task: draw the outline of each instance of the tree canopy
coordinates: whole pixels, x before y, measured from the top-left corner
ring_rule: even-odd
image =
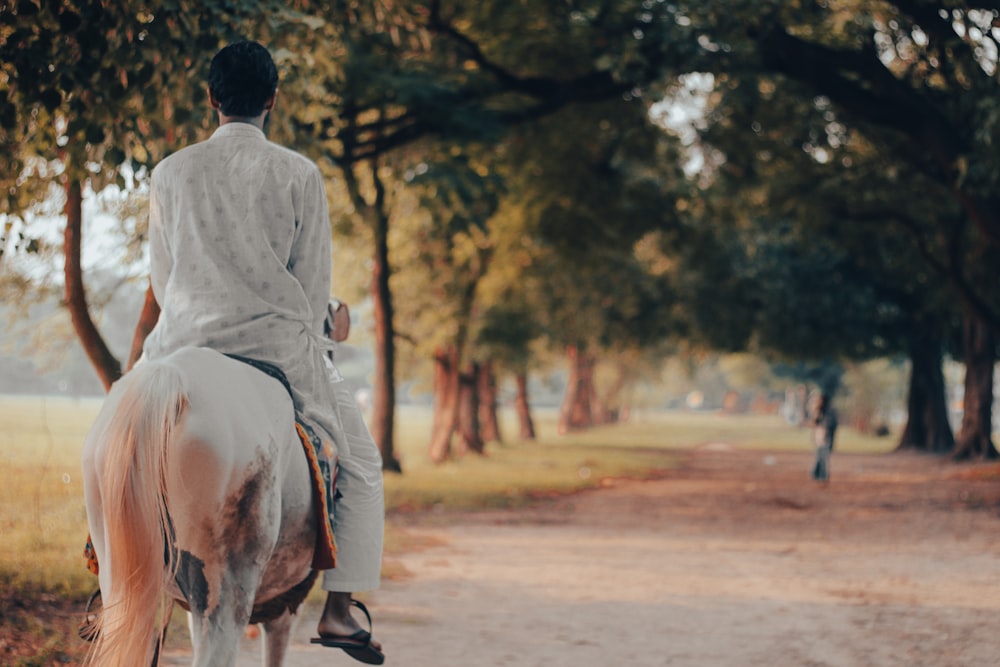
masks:
[[[267,43],[281,69],[280,102],[268,129],[271,137],[313,157],[330,177],[335,207],[361,224],[337,224],[338,234],[361,228],[369,241],[377,367],[375,433],[388,465],[398,467],[392,455],[397,340],[408,340],[403,369],[445,368],[441,381],[456,388],[478,368],[518,375],[570,358],[566,424],[585,424],[602,410],[594,406],[622,389],[614,379],[602,397],[593,380],[602,360],[624,383],[677,348],[754,352],[778,363],[854,363],[878,357],[908,357],[913,364],[907,443],[930,449],[951,449],[939,364],[945,350],[967,362],[966,397],[976,406],[992,402],[992,366],[1000,323],[1000,283],[991,267],[1000,249],[997,76],[1000,7],[986,1],[959,5],[921,0],[849,0],[842,2],[599,0],[464,3],[452,1],[124,2],[23,0],[0,8],[0,209],[4,222],[0,259],[43,250],[32,226],[40,206],[59,191],[65,203],[65,297],[76,331],[107,385],[122,371],[90,318],[79,256],[83,193],[140,184],[161,157],[210,133],[213,119],[204,102],[204,75],[210,55],[224,42],[246,36]],[[978,417],[962,425],[958,450],[992,457],[987,411],[977,408]],[[453,393],[441,433],[457,429],[458,393]],[[665,108],[684,118],[664,121]]]

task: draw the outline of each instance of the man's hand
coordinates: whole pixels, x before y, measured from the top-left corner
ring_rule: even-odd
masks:
[[[325,330],[327,335],[336,342],[342,342],[347,339],[350,329],[350,316],[347,304],[335,299],[331,299],[328,303],[328,307]]]

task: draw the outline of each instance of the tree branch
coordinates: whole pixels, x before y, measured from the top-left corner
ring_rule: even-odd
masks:
[[[826,94],[842,107],[872,123],[922,139],[933,152],[938,163],[950,172],[954,169],[954,160],[964,151],[967,141],[951,127],[947,119],[922,95],[900,81],[879,61],[874,48],[866,48],[862,51],[839,50],[803,40],[790,34],[779,25],[761,37],[760,42],[763,57],[767,65]]]
[[[964,226],[964,220],[954,225],[939,225],[939,230],[945,237],[947,261],[942,262],[933,253],[920,232],[918,223],[907,216],[897,216],[896,219],[909,230],[919,253],[933,270],[950,282],[970,309],[980,317],[994,331],[1000,333],[1000,316],[976,291],[966,278],[962,268],[960,234]]]
[[[83,281],[81,257],[82,237],[82,187],[79,178],[72,175],[73,171],[66,169],[71,174],[67,176],[66,187],[66,226],[64,234],[64,243],[65,265],[64,269],[65,291],[65,303],[70,315],[73,326],[88,357],[95,369],[105,389],[109,390],[112,384],[121,377],[121,366],[108,347],[89,314]]]
[[[964,155],[970,152],[970,141],[966,133],[974,131],[971,123],[961,127],[956,126],[926,93],[913,89],[897,79],[878,59],[873,48],[856,51],[839,50],[802,40],[790,34],[781,25],[776,25],[758,38],[764,62],[767,66],[824,94],[849,113],[890,133],[903,133],[912,144],[926,148],[938,171],[937,180],[950,189],[967,214],[992,244],[1000,246],[1000,198],[991,195],[981,196],[968,193],[961,189],[960,163]]]
[[[902,12],[909,15],[920,28],[938,44],[939,70],[948,69],[950,74],[954,72],[956,63],[961,63],[964,67],[963,74],[968,77],[970,71],[977,71],[980,67],[972,48],[967,39],[962,37],[955,31],[950,14],[946,19],[939,14],[940,6],[936,4],[928,4],[913,0],[890,0]],[[996,80],[984,78],[995,88]],[[950,80],[955,84],[954,76],[948,76]],[[960,85],[966,88],[968,81]]]
[[[427,28],[431,31],[444,35],[450,38],[464,49],[467,57],[496,78],[505,89],[520,92],[534,96],[543,95],[557,83],[552,78],[538,77],[519,77],[487,58],[478,44],[452,26],[440,17],[440,2],[433,2],[427,21]]]

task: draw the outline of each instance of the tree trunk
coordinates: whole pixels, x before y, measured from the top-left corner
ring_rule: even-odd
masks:
[[[90,316],[83,282],[82,267],[82,188],[81,183],[77,178],[67,177],[66,188],[64,247],[65,263],[64,267],[65,301],[75,331],[84,351],[94,367],[105,389],[109,390],[112,384],[122,376],[121,364],[111,352]]]
[[[795,389],[796,409],[794,417],[796,426],[803,426],[807,424],[808,418],[808,388],[803,384],[798,384]]]
[[[432,461],[439,464],[451,456],[460,456],[466,452],[466,439],[461,440],[461,449],[452,450],[452,438],[459,425],[459,418],[462,384],[460,365],[468,334],[468,323],[475,295],[476,281],[470,281],[460,299],[457,318],[458,326],[452,343],[436,351],[434,357],[434,417],[429,454]],[[477,432],[473,442],[480,439]],[[478,430],[478,415],[475,426]]]
[[[390,285],[391,270],[388,244],[389,216],[386,210],[384,185],[379,177],[377,160],[372,160],[369,166],[376,198],[373,203],[368,203],[362,195],[352,165],[348,164],[341,165],[347,191],[357,211],[372,229],[374,244],[374,262],[371,289],[373,308],[375,343],[375,369],[373,387],[372,414],[369,430],[382,456],[384,470],[401,472],[401,466],[394,452],[395,398],[395,343],[394,310]]]
[[[486,361],[479,364],[478,381],[480,434],[484,442],[502,442],[497,412],[497,396],[496,379],[491,361]]]
[[[622,365],[618,364],[616,368],[616,375],[614,383],[602,397],[598,394],[595,386],[594,391],[595,400],[594,405],[594,423],[599,425],[617,423],[621,416],[622,395],[627,383],[627,372]]]
[[[516,376],[516,386],[515,409],[518,417],[519,427],[519,438],[522,440],[535,440],[536,436],[535,429],[530,409],[530,404],[528,396],[528,380],[526,372],[519,372]]]
[[[576,430],[584,429],[593,425],[592,407],[593,389],[593,361],[590,356],[580,351],[577,346],[570,346],[567,351],[570,363],[569,375],[566,392],[560,412],[558,431],[561,435]]]
[[[393,317],[394,311],[389,283],[391,271],[389,263],[388,238],[389,219],[383,208],[380,204],[375,213],[376,222],[374,231],[375,249],[372,288],[375,343],[375,367],[372,422],[372,434],[382,456],[383,469],[398,472],[402,470],[394,452],[395,380],[395,335]]]
[[[591,355],[583,354],[578,357],[579,375],[581,382],[576,398],[576,403],[572,412],[572,427],[578,429],[585,429],[594,426],[594,406],[596,402],[596,390],[594,380],[596,361]]]
[[[914,333],[911,338],[910,345],[911,370],[909,388],[907,421],[897,449],[911,449],[935,453],[946,453],[952,451],[955,441],[948,421],[942,363],[941,342],[936,338]]]
[[[434,411],[429,456],[434,463],[443,463],[452,453],[451,445],[452,437],[457,425],[459,395],[458,350],[452,346],[435,351],[433,388],[434,396]]]
[[[557,430],[560,435],[570,432],[572,424],[572,412],[577,400],[576,396],[580,389],[581,379],[580,381],[577,359],[579,355],[576,346],[570,346],[567,352],[569,359],[569,370],[566,388],[560,411]]]
[[[596,426],[608,424],[614,421],[613,411],[609,406],[607,402],[607,395],[603,396],[595,392],[592,399],[592,424]]]
[[[988,324],[967,309],[963,315],[963,358],[965,365],[963,416],[953,455],[957,459],[997,459],[998,453],[991,439],[994,372],[996,356],[996,338]]]
[[[463,455],[468,452],[484,454],[484,441],[481,435],[480,424],[480,397],[478,389],[478,381],[481,370],[480,363],[471,363],[465,373],[459,373],[459,393],[457,425],[461,444],[459,455]]]

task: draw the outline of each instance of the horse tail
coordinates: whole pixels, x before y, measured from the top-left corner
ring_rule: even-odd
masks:
[[[106,446],[100,482],[107,553],[99,566],[107,571],[108,590],[102,591],[103,605],[99,638],[89,662],[106,667],[135,667],[151,664],[158,645],[154,642],[167,608],[166,584],[176,575],[176,560],[170,544],[171,527],[166,504],[166,474],[168,453],[174,430],[183,419],[187,406],[183,378],[178,369],[168,363],[147,362],[138,366],[125,377],[120,402],[99,434]]]

